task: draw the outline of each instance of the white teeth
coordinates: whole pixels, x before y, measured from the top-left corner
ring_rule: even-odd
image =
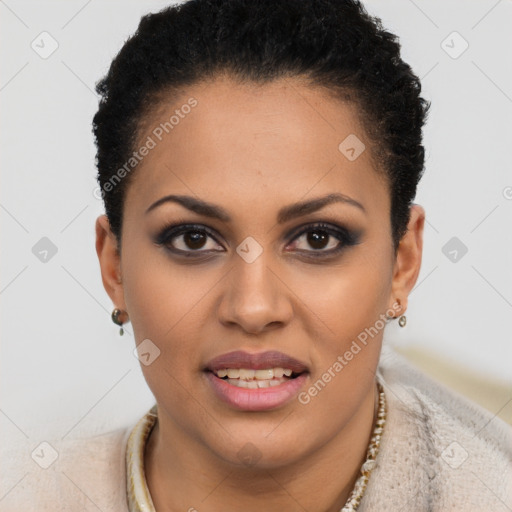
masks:
[[[279,379],[265,380],[251,380],[247,381],[239,379],[227,379],[226,383],[227,382],[232,385],[243,388],[252,389],[264,388],[278,386],[289,379],[284,378]]]
[[[282,368],[274,368],[273,373],[275,378],[282,378],[284,374],[284,369]]]
[[[228,368],[215,371],[216,375],[220,378],[228,377],[230,379],[253,380],[253,379],[265,381],[275,379],[280,379],[284,376],[291,377],[292,373],[292,369],[284,369],[280,367],[274,368],[256,370],[243,368],[237,369]]]
[[[249,379],[253,379],[255,375],[256,371],[251,369],[239,369],[239,378],[242,379],[248,380]]]
[[[274,376],[274,371],[271,369],[267,369],[263,370],[256,370],[254,375],[256,379],[261,380],[268,380],[273,378]]]
[[[259,389],[277,386],[289,380],[293,372],[291,369],[285,369],[280,366],[275,368],[261,369],[257,370],[244,368],[235,369],[231,368],[220,369],[215,371],[216,377],[223,378],[227,377],[226,382],[235,386],[250,389]]]

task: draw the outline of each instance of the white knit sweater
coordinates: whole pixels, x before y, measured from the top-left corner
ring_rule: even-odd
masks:
[[[430,379],[389,349],[384,348],[378,370],[385,387],[388,409],[387,421],[376,465],[371,476],[358,512],[456,512],[512,512],[512,428],[497,417]],[[40,512],[75,511],[128,512],[126,496],[125,448],[131,426],[91,438],[49,442],[59,453],[59,458],[47,469],[41,469],[26,451],[11,453],[10,459],[3,462],[0,512],[36,511]]]

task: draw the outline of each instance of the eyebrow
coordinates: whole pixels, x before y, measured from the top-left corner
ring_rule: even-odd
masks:
[[[333,203],[338,202],[354,206],[366,213],[364,206],[359,202],[343,194],[337,193],[333,193],[321,197],[292,204],[282,208],[278,211],[277,222],[281,224],[298,217],[303,216],[321,209],[326,206]],[[190,196],[178,195],[168,195],[161,198],[155,202],[146,210],[146,214],[165,203],[170,202],[178,203],[189,210],[203,216],[214,218],[226,222],[231,222],[232,219],[225,209],[221,207]]]

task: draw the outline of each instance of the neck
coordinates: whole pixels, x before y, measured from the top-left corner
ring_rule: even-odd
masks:
[[[157,512],[170,512],[196,509],[201,512],[217,512],[240,509],[240,503],[247,512],[260,511],[264,500],[265,509],[269,512],[287,510],[301,510],[329,512],[338,512],[344,505],[358,477],[361,465],[364,461],[375,421],[378,402],[378,393],[374,384],[355,416],[323,446],[317,447],[291,463],[277,467],[263,468],[236,465],[218,457],[202,444],[185,432],[168,417],[160,416],[147,442],[144,458],[146,481]]]

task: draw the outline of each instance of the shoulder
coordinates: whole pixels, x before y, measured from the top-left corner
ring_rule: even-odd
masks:
[[[490,412],[425,375],[388,347],[384,347],[379,367],[379,373],[384,386],[388,403],[388,418],[382,442],[374,483],[379,478],[395,489],[393,500],[401,494],[403,503],[409,503],[410,510],[461,510],[470,511],[483,509],[496,511],[509,510],[512,505],[512,427]]]
[[[9,465],[8,470],[4,467],[2,478],[4,488],[4,497],[0,504],[0,511],[5,512],[12,512],[21,510],[42,512],[72,510],[100,510],[104,512],[117,511],[128,511],[126,500],[126,479],[125,458],[126,442],[132,427],[127,427],[91,437],[44,441],[36,444],[31,440],[13,449],[2,449],[3,457]]]
[[[490,456],[511,457],[512,441],[512,427],[499,418],[494,414],[431,378],[410,364],[401,356],[387,346],[383,352],[379,367],[382,376],[391,393],[391,399],[396,407],[420,421],[422,425],[428,425],[435,434],[434,440],[438,442],[458,439],[462,442],[466,437],[468,448],[477,447],[484,451]]]

